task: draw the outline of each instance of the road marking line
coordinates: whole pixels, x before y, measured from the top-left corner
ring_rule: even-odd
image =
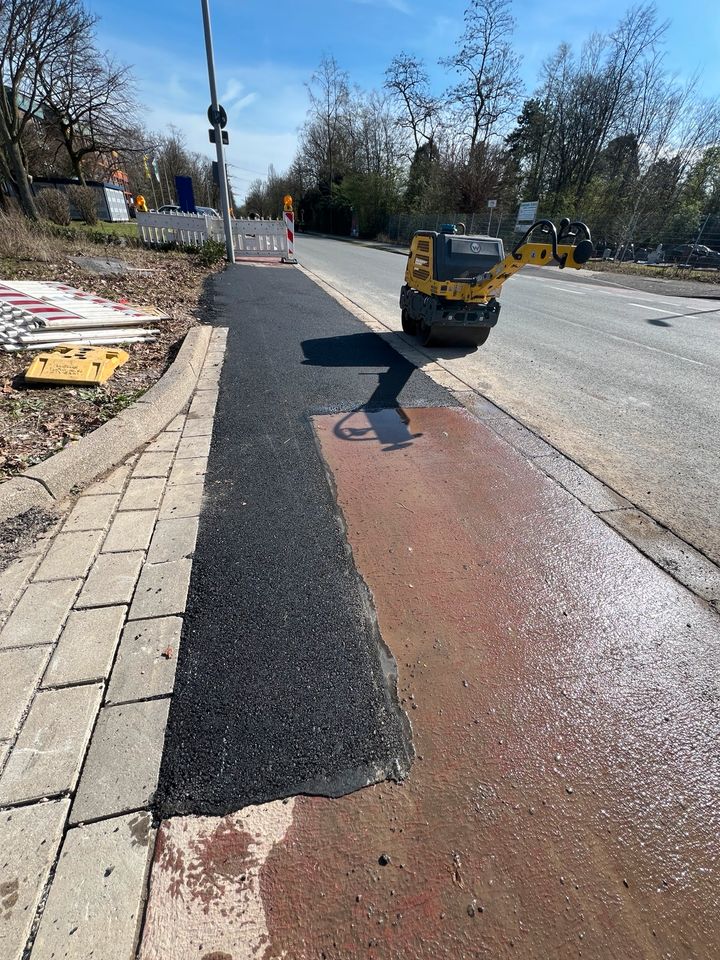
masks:
[[[613,339],[633,345],[653,352],[657,352],[673,358],[697,365],[705,366],[711,369],[717,369],[712,365],[699,361],[665,350],[640,343],[631,339],[612,334],[594,327],[556,316],[554,319],[560,322],[570,324],[583,329],[603,334]]]
[[[585,291],[580,290],[568,289],[564,287],[551,284],[547,284],[551,289],[560,290],[564,292],[572,293],[578,295],[584,295]]]
[[[662,308],[654,307],[646,303],[641,303],[631,302],[627,305],[635,306],[644,309],[648,309],[666,314],[670,312],[668,308]]]

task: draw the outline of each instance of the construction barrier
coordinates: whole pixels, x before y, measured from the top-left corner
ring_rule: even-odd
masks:
[[[225,237],[223,219],[185,213],[137,212],[137,222],[140,238],[148,245],[165,245],[171,243],[194,246],[202,246],[210,239],[225,243]],[[245,219],[233,219],[231,223],[236,259],[248,257],[259,257],[286,258],[288,254],[288,238],[286,226],[283,220]]]

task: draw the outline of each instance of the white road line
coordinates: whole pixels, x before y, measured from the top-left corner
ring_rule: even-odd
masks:
[[[668,308],[662,308],[654,307],[646,303],[642,303],[630,302],[628,305],[639,307],[641,309],[648,309],[666,314],[670,312]]]
[[[579,290],[569,289],[563,286],[558,286],[551,284],[547,284],[551,289],[560,290],[564,292],[572,293],[578,295],[584,295],[586,291]]]
[[[699,361],[665,350],[640,343],[631,339],[612,334],[597,328],[585,325],[581,323],[556,316],[554,319],[560,322],[565,323],[587,330],[602,334],[620,342],[628,343],[636,347],[655,352],[695,365],[699,365],[707,367],[711,369],[717,369],[712,365]]]

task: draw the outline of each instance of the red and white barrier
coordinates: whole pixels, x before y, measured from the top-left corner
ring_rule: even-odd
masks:
[[[294,253],[294,212],[291,210],[285,210],[283,216],[287,238],[287,255],[282,258],[283,262],[292,263],[297,263]]]

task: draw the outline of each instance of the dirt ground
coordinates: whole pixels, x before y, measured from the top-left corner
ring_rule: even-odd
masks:
[[[127,345],[130,358],[104,386],[77,388],[33,385],[24,382],[24,373],[37,351],[14,354],[0,353],[0,482],[43,460],[71,442],[90,432],[125,408],[158,380],[174,357],[186,332],[200,318],[203,284],[209,273],[220,268],[202,266],[194,254],[113,247],[110,252],[94,244],[65,244],[59,241],[50,246],[50,260],[0,260],[0,280],[48,280],[61,281],[112,300],[126,300],[133,304],[146,305],[168,315],[169,319],[159,320],[155,326],[161,332],[153,342]],[[76,262],[85,258],[100,262]],[[42,255],[48,256],[47,246]]]

